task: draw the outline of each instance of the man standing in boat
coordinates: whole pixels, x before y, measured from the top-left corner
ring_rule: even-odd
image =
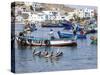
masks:
[[[49,34],[51,39],[55,39],[54,34],[54,33],[53,29],[51,29]]]
[[[78,26],[76,22],[75,21],[73,28],[74,39],[76,40],[77,38],[77,28]]]

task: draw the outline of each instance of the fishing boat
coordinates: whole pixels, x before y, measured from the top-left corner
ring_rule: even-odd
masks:
[[[18,44],[22,45],[31,46],[77,46],[77,42],[74,40],[64,40],[58,39],[52,40],[44,39],[46,40],[38,38],[33,38],[21,37],[17,36],[16,39],[18,43]]]
[[[93,33],[97,33],[97,26],[94,24],[92,24],[88,26],[86,30],[87,35],[88,34]]]
[[[90,29],[92,30],[88,30],[87,29],[86,34],[94,33],[97,33],[97,30],[95,29]]]
[[[58,30],[58,34],[60,38],[73,38],[74,36],[74,34],[72,33],[63,33],[59,31]],[[86,34],[76,34],[78,40],[79,39],[86,39]]]
[[[67,23],[62,23],[62,24],[65,28],[63,29],[69,30],[73,29],[73,27],[71,23],[69,22],[65,22]]]
[[[52,28],[56,27],[58,28],[65,27],[61,24],[47,24],[45,25],[45,24],[41,26],[43,27],[49,27],[51,28],[54,27]]]
[[[34,24],[27,24],[29,25],[25,25],[24,30],[24,31],[28,31],[32,32],[36,30],[37,30],[36,25]]]

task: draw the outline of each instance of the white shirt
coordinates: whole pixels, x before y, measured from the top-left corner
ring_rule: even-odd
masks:
[[[54,32],[52,31],[50,31],[49,35],[52,36],[54,36]]]

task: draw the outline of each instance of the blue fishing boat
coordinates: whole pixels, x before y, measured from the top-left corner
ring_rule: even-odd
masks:
[[[37,30],[36,25],[34,24],[29,24],[24,27],[24,31],[29,31],[33,32],[33,31]]]
[[[72,23],[68,21],[63,22],[62,24],[66,30],[70,30],[73,29]]]
[[[76,31],[80,31],[84,29],[84,27],[79,25],[78,25],[76,29]]]
[[[88,30],[87,29],[86,34],[94,33],[97,33],[97,30],[95,29],[90,29],[92,30]]]
[[[45,24],[47,25],[43,24],[45,25],[42,24],[42,27],[46,27],[49,28],[47,27],[51,28],[54,27],[52,28],[56,27],[54,28],[60,28],[65,27],[63,25],[59,23],[60,24]]]
[[[86,39],[86,34],[77,34],[77,39]]]
[[[74,35],[70,33],[62,33],[59,31],[58,30],[58,34],[60,38],[70,38],[74,37]]]
[[[70,30],[74,29],[74,25],[72,23],[68,22],[64,23],[61,24],[63,25],[65,30]],[[82,26],[79,24],[77,24],[76,29],[76,31],[80,31],[84,29],[84,26]]]
[[[60,38],[73,38],[74,36],[74,34],[72,33],[62,33],[59,31],[58,30],[58,34]],[[78,40],[79,39],[86,39],[86,34],[76,34]]]

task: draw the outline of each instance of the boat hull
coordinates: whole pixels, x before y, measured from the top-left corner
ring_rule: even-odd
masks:
[[[86,34],[97,33],[97,30],[93,30],[95,29],[91,30],[87,30]]]
[[[40,45],[42,44],[31,44],[31,46],[73,46],[77,46],[77,43],[73,42],[74,43],[71,43],[67,44],[69,43],[63,44],[55,44],[51,45],[53,44],[48,45],[44,44]],[[26,45],[30,46],[29,44]]]
[[[42,41],[43,42],[37,42],[37,43],[33,41],[29,42],[28,40],[24,41],[22,41],[19,39],[17,39],[18,44],[25,46],[77,46],[77,42],[76,41],[68,40],[69,41],[63,40],[48,40],[49,44],[48,42],[47,44]],[[40,41],[41,41],[41,40],[40,39]]]
[[[62,38],[73,38],[74,36],[74,34],[70,34],[58,32],[59,37]],[[86,35],[84,34],[85,35],[80,34],[76,34],[78,40],[79,39],[86,39]]]

